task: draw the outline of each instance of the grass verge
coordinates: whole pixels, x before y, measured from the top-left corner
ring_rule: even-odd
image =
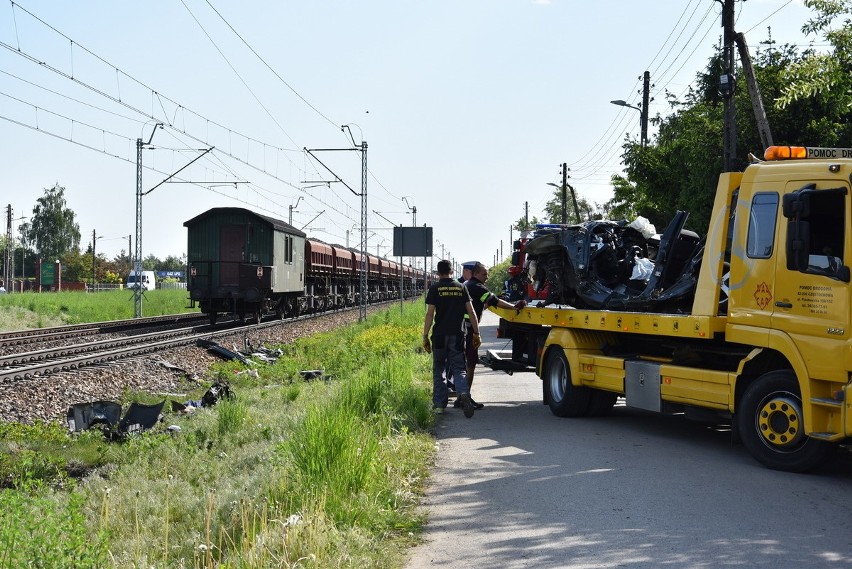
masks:
[[[0,433],[0,473],[5,486],[0,492],[0,567],[237,567],[246,569],[276,567],[400,567],[409,545],[416,541],[423,520],[416,508],[434,454],[428,357],[417,350],[424,309],[420,302],[373,315],[366,322],[283,346],[285,354],[275,365],[258,367],[258,378],[233,373],[239,369],[233,362],[219,364],[209,377],[230,377],[236,396],[187,416],[171,416],[157,429],[121,443],[109,443],[91,432],[72,439],[54,425],[6,426]],[[305,381],[298,372],[307,369],[324,369],[326,379]],[[170,434],[164,430],[169,423],[179,425],[180,433]]]
[[[123,289],[89,293],[77,291],[67,291],[38,293],[32,292],[0,294],[0,330],[16,330],[133,318],[135,309],[133,291]],[[154,316],[199,311],[188,307],[188,293],[184,290],[163,290],[145,291],[142,303],[144,316]]]

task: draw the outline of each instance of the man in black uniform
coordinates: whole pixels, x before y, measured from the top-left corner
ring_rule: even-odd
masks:
[[[525,300],[520,300],[513,304],[499,298],[488,290],[484,284],[488,277],[488,271],[481,262],[476,262],[473,267],[471,276],[464,284],[468,291],[474,310],[477,322],[481,319],[483,311],[486,306],[496,306],[520,311],[526,304]],[[468,388],[472,389],[473,378],[478,357],[478,345],[471,341],[467,341],[465,346],[466,376]],[[485,406],[471,399],[474,409],[481,409]],[[469,317],[465,314],[465,323],[467,327],[470,321]]]
[[[452,269],[449,261],[441,260],[437,265],[439,281],[430,287],[426,296],[427,311],[423,333],[423,349],[432,353],[433,363],[433,407],[441,412],[446,408],[448,400],[448,389],[444,376],[445,369],[449,369],[449,376],[446,380],[452,380],[459,395],[457,400],[467,418],[471,418],[475,412],[467,384],[464,358],[465,338],[464,317],[469,317],[471,342],[478,347],[481,343],[477,319],[466,288],[460,283],[451,278]],[[429,334],[431,328],[431,344]]]

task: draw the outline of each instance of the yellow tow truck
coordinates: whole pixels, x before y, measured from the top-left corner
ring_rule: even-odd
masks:
[[[575,230],[550,233],[549,257],[561,259],[572,275],[556,275],[551,266],[548,285],[564,289],[562,298],[533,301],[521,311],[490,308],[501,317],[499,335],[512,340],[511,354],[491,352],[487,359],[494,369],[534,368],[543,385],[543,400],[555,415],[565,417],[601,416],[609,412],[620,396],[627,406],[649,411],[729,418],[735,432],[755,459],[771,469],[797,472],[812,469],[827,459],[837,445],[852,435],[852,321],[849,267],[852,263],[852,149],[774,146],[742,172],[722,174],[718,183],[709,233],[696,254],[693,288],[684,296],[690,281],[673,276],[664,284],[660,274],[671,269],[688,273],[688,258],[676,270],[665,266],[684,231],[680,225],[662,239],[647,287],[632,294],[622,286],[609,289],[594,283],[588,267],[576,251],[584,250]]]

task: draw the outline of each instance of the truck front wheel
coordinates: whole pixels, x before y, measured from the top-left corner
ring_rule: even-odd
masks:
[[[812,469],[826,460],[835,448],[834,444],[808,437],[805,433],[801,398],[796,375],[788,369],[765,373],[748,386],[741,400],[736,414],[739,433],[745,446],[753,457],[769,468],[789,472],[801,472]]]
[[[546,401],[554,415],[561,417],[580,417],[586,415],[589,406],[590,392],[588,388],[574,386],[571,382],[569,365],[562,350],[556,348],[549,351],[545,361],[543,377]]]

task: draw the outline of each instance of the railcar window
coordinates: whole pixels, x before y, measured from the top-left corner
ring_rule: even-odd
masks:
[[[285,235],[284,258],[284,263],[293,263],[293,238],[289,235]]]
[[[779,198],[777,193],[758,193],[753,197],[749,218],[749,223],[747,243],[747,254],[749,258],[768,258],[772,256],[776,229],[776,222]]]

